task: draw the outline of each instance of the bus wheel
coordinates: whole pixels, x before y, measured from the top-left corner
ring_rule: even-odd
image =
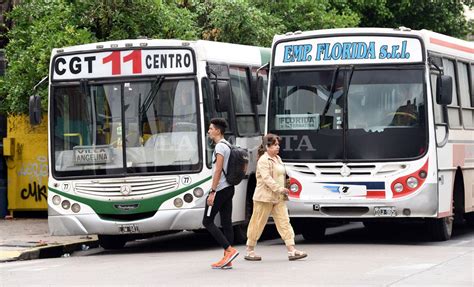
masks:
[[[298,226],[304,239],[308,241],[322,241],[325,235],[326,225],[322,222],[316,219],[310,219],[306,218],[299,221],[297,223]]]
[[[465,213],[464,216],[465,219],[467,224],[472,227],[474,227],[474,212],[469,212],[471,213]]]
[[[124,236],[116,235],[98,235],[99,243],[99,245],[105,249],[120,249],[124,247],[128,239]]]
[[[247,230],[248,224],[246,223],[242,224],[235,225],[233,226],[234,236],[234,244],[245,244],[247,239]]]
[[[452,234],[453,224],[453,218],[452,216],[448,216],[448,217],[432,219],[427,219],[427,222],[429,230],[431,237],[434,241],[445,241],[450,239]]]

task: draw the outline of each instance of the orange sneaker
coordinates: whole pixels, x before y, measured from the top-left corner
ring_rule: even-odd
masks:
[[[230,262],[225,265],[220,268],[222,269],[232,269],[233,268],[232,263],[233,262]]]
[[[226,265],[225,259],[225,255],[222,259],[215,263],[211,264],[212,269],[220,269],[224,266]]]
[[[225,252],[225,255],[223,259],[224,259],[224,264],[222,266],[226,265],[236,258],[239,254],[238,250],[232,247],[230,247],[228,251],[227,249]]]

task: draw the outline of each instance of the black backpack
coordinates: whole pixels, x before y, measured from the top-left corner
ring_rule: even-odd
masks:
[[[247,150],[230,144],[226,141],[221,141],[224,143],[230,148],[230,154],[226,171],[223,171],[227,182],[232,185],[238,185],[246,175],[249,158]]]

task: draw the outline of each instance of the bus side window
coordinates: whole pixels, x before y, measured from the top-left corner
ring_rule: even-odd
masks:
[[[232,105],[230,105],[228,111],[222,112],[217,111],[215,105],[214,91],[214,87],[216,84],[216,77],[217,75],[217,80],[222,81],[230,81],[229,71],[229,67],[227,65],[219,64],[214,64],[208,63],[209,70],[212,71],[208,76],[210,81],[209,100],[213,103],[209,106],[213,108],[212,113],[212,117],[216,117],[223,118],[227,121],[228,127],[226,131],[226,135],[233,135],[234,127],[233,114]]]
[[[430,77],[430,82],[432,98],[434,110],[434,119],[436,124],[442,123],[446,123],[445,115],[443,111],[443,107],[436,102],[436,98],[437,88],[436,90],[437,84],[437,80],[439,73],[439,71],[433,67],[431,68]],[[442,63],[440,59],[438,58],[437,62]]]
[[[251,103],[250,94],[250,84],[248,75],[247,68],[239,67],[229,67],[233,104],[234,108],[238,134],[257,134],[258,130],[257,129],[255,114],[253,110],[255,106]]]
[[[461,103],[460,104],[462,112],[462,116],[464,127],[470,129],[474,128],[474,112],[472,100],[472,93],[470,89],[469,78],[469,72],[468,70],[469,66],[467,63],[459,62],[457,64],[458,68],[459,82],[459,90]]]
[[[452,101],[451,105],[447,105],[448,119],[448,123],[451,128],[461,128],[460,107],[458,98],[457,79],[455,65],[455,61],[443,58],[442,60],[444,69],[444,75],[451,76],[453,80]]]

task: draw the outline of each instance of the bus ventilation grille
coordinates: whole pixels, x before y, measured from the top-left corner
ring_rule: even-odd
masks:
[[[171,178],[149,179],[143,179],[145,178],[135,179],[119,180],[103,182],[98,181],[98,182],[91,181],[87,182],[79,182],[74,185],[74,191],[79,193],[108,197],[118,197],[126,195],[129,196],[143,195],[156,193],[173,190],[178,187],[178,177],[169,177]],[[120,191],[123,185],[128,185],[129,194],[124,194]]]
[[[323,176],[342,177],[374,176],[384,176],[399,172],[407,168],[407,165],[403,164],[392,164],[394,163],[386,164],[371,165],[369,164],[348,164],[344,166],[343,164],[333,164],[327,163],[329,164],[306,165],[300,164],[290,165],[292,164],[285,165],[290,169],[295,172],[307,175]]]

